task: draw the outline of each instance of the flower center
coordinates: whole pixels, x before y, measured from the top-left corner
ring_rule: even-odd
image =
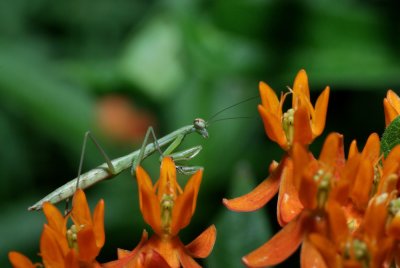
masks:
[[[174,204],[174,202],[173,195],[168,194],[164,194],[162,197],[161,202],[161,226],[164,233],[165,234],[169,235],[171,232],[172,211]]]
[[[283,129],[285,133],[288,145],[291,146],[293,142],[294,130],[294,110],[293,108],[289,108],[283,115],[282,122]]]
[[[330,189],[330,181],[332,177],[332,174],[322,169],[319,169],[316,173],[313,178],[316,183],[318,183],[317,194],[317,201],[318,207],[319,209],[323,209],[328,198],[329,193]]]
[[[74,249],[78,250],[77,237],[78,230],[76,226],[77,225],[72,225],[67,231],[67,238],[68,244],[70,248],[76,248]]]
[[[354,258],[361,263],[363,268],[365,268],[369,267],[370,258],[367,245],[364,241],[357,239],[355,239],[350,242],[346,243],[344,255],[346,259],[351,259],[352,257]]]
[[[394,217],[398,215],[400,215],[400,198],[396,198],[398,199],[395,199],[391,201],[390,201],[388,209],[389,209],[389,211],[390,215]]]

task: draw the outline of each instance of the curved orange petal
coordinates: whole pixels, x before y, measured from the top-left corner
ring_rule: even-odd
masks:
[[[177,187],[176,174],[176,167],[174,162],[171,157],[164,157],[161,164],[160,171],[160,176],[158,182],[158,189],[157,196],[160,201],[165,194],[170,195],[176,197],[177,193],[176,192]]]
[[[306,106],[301,106],[296,109],[296,110],[294,114],[294,126],[293,143],[298,142],[302,144],[307,145],[311,143],[313,139],[313,135],[310,120],[310,115],[308,110]]]
[[[328,135],[324,142],[319,158],[320,161],[326,165],[331,168],[335,168],[335,170],[338,166],[340,168],[344,167],[345,162],[344,149],[343,141],[343,137],[341,134],[333,132]]]
[[[300,186],[299,193],[299,198],[302,204],[305,208],[311,209],[315,209],[317,206],[317,197],[318,187],[317,183],[314,179],[315,172],[315,168],[309,167],[304,171]]]
[[[96,206],[96,207],[93,214],[93,230],[95,235],[97,247],[101,248],[103,247],[105,242],[104,223],[104,200],[100,200]]]
[[[400,240],[400,216],[395,216],[390,223],[388,227],[388,234],[398,240]]]
[[[264,180],[255,188],[250,192],[242,196],[232,199],[223,199],[223,204],[230,210],[238,212],[247,212],[256,210],[262,207],[275,196],[279,189],[280,182],[283,165],[283,160],[279,165],[272,173],[269,177]]]
[[[161,234],[161,220],[160,216],[161,214],[159,201],[156,195],[153,190],[152,182],[149,176],[145,170],[139,166],[136,169],[136,175],[138,184],[140,209],[142,213],[144,219],[152,228],[156,233]]]
[[[195,210],[196,206],[197,198],[200,185],[202,179],[202,175],[203,171],[199,170],[192,176],[186,185],[182,195],[178,196],[175,202],[172,212],[172,216],[171,233],[174,237],[180,230],[188,225]]]
[[[191,256],[187,255],[185,251],[181,249],[179,249],[177,253],[178,255],[179,260],[183,268],[201,268],[201,267]]]
[[[357,154],[359,154],[358,148],[357,145],[357,141],[355,140],[353,140],[350,145],[349,151],[348,154],[348,159],[352,158],[353,157]]]
[[[298,190],[295,188],[293,180],[293,162],[290,160],[288,160],[282,171],[281,180],[278,198],[277,211],[277,216],[279,224],[283,226],[294,219],[302,210],[303,206],[300,201],[298,195]]]
[[[385,120],[385,126],[387,127],[399,114],[393,107],[387,99],[385,98],[383,101],[384,110]]]
[[[319,234],[315,233],[308,235],[309,242],[312,243],[315,248],[319,251],[320,255],[324,258],[325,262],[328,266],[328,267],[333,268],[340,267],[338,262],[336,250],[337,250],[331,241]]]
[[[386,232],[386,224],[388,211],[387,207],[388,203],[388,194],[382,194],[373,198],[372,198],[368,205],[368,207],[365,213],[363,222],[367,228],[366,227],[364,231],[366,235],[372,240],[377,240],[384,237]]]
[[[374,169],[372,163],[367,159],[361,159],[360,165],[356,176],[354,182],[352,189],[350,192],[350,197],[355,205],[360,209],[365,209],[369,201],[370,192],[372,188],[374,176]]]
[[[144,263],[143,267],[148,268],[171,268],[171,267],[163,257],[163,256],[156,251],[152,249],[149,250],[149,251],[142,253],[145,254],[144,259]]]
[[[302,244],[300,256],[301,260],[300,259],[301,267],[302,268],[326,268],[328,267],[320,253],[308,239],[304,239]]]
[[[88,227],[90,228],[85,228],[81,230],[77,233],[77,240],[79,251],[79,260],[87,262],[92,262],[96,258],[99,253],[101,248],[97,247],[96,242],[96,238],[93,229],[93,228]]]
[[[296,188],[297,189],[301,188],[300,187],[302,175],[304,171],[308,166],[310,162],[314,159],[312,155],[308,152],[305,146],[299,143],[294,143],[290,152],[293,160],[293,183]]]
[[[43,232],[41,236],[40,245],[40,250],[42,258],[43,264],[44,262],[45,267],[64,267],[64,257],[63,250],[61,249],[53,230],[47,225],[45,223],[43,230]]]
[[[396,111],[400,112],[400,98],[393,90],[389,89],[387,92],[387,99],[392,106]]]
[[[74,195],[73,200],[71,215],[72,218],[75,224],[79,226],[82,225],[92,225],[92,220],[90,211],[86,198],[85,194],[82,189],[77,189],[77,190]]]
[[[312,119],[312,130],[314,137],[319,136],[323,131],[325,127],[326,117],[329,99],[330,88],[327,86],[317,99],[315,106],[315,115]]]
[[[310,97],[309,89],[308,78],[306,72],[304,69],[301,69],[296,76],[293,86],[293,91],[295,95],[299,94],[300,95],[304,95],[309,101]],[[297,105],[296,100],[294,97],[292,101],[292,106],[293,108],[297,108]]]
[[[273,237],[266,243],[249,254],[243,257],[242,260],[245,265],[249,267],[262,267],[275,265],[280,263],[286,259],[295,252],[301,243],[303,238],[304,230],[303,228],[302,217],[299,217],[298,219],[291,222],[284,227]]]
[[[264,127],[267,135],[272,141],[277,142],[279,146],[285,150],[286,150],[288,145],[285,133],[282,127],[282,125],[281,118],[279,118],[274,114],[265,109],[262,105],[258,105],[258,110],[261,117],[263,121]]]
[[[375,163],[378,159],[381,154],[380,145],[380,139],[378,134],[376,133],[372,133],[368,138],[364,147],[361,154],[363,158],[367,158],[372,162],[370,163]]]
[[[272,88],[264,82],[260,82],[259,85],[259,90],[263,107],[264,107],[272,113],[278,115],[282,113],[280,109],[280,103],[276,94]]]
[[[335,242],[337,247],[340,248],[341,245],[345,243],[345,241],[349,234],[348,226],[347,222],[346,217],[341,206],[336,202],[332,200],[331,200],[327,202],[326,207],[329,223],[329,227],[331,235],[332,241]]]
[[[214,245],[216,238],[216,230],[215,225],[212,225],[209,227],[204,231],[194,240],[187,245],[185,247],[188,252],[192,257],[199,258],[206,258],[211,252],[214,246]]]
[[[43,211],[45,215],[48,222],[48,226],[58,232],[62,234],[66,234],[66,224],[67,220],[55,206],[48,202],[43,203]]]
[[[17,252],[13,251],[12,251],[8,253],[8,256],[9,260],[14,268],[34,268],[38,266],[36,265],[35,265],[25,256]]]
[[[64,267],[67,268],[80,268],[79,259],[78,261],[77,252],[76,254],[75,250],[70,250],[66,256],[65,255],[64,263]],[[98,267],[92,266],[90,267],[95,268],[97,268]]]

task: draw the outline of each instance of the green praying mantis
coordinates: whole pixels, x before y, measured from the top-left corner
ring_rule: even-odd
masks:
[[[40,210],[44,202],[56,203],[69,198],[73,195],[77,188],[85,189],[99,182],[117,175],[127,169],[131,168],[131,173],[134,174],[134,170],[141,160],[149,156],[164,146],[169,144],[168,148],[160,155],[171,155],[175,161],[188,160],[196,156],[202,148],[201,146],[196,146],[183,151],[174,153],[174,151],[182,142],[185,137],[192,133],[198,133],[204,138],[208,138],[207,123],[204,119],[198,118],[193,121],[193,124],[182,127],[163,137],[157,140],[151,127],[147,131],[144,142],[141,149],[135,151],[127,155],[111,160],[108,157],[93,136],[88,131],[85,135],[84,143],[81,158],[79,169],[77,177],[52,192],[27,209],[30,210]],[[86,141],[89,136],[106,160],[106,162],[91,170],[83,174],[80,174]],[[197,170],[200,167],[190,167],[178,166],[180,172],[190,174]],[[153,134],[154,142],[147,145],[147,140],[150,134]]]
[[[79,168],[78,176],[74,179],[61,186],[28,208],[31,211],[41,209],[44,202],[50,202],[54,204],[63,200],[67,200],[74,195],[77,188],[86,189],[99,182],[113,177],[119,174],[123,171],[130,168],[133,176],[135,169],[140,163],[140,161],[151,155],[158,150],[162,156],[171,156],[176,162],[189,160],[195,157],[201,151],[202,147],[197,146],[178,152],[174,152],[184,139],[184,138],[192,133],[198,133],[204,138],[208,138],[209,135],[207,129],[211,120],[224,111],[243,103],[259,97],[252,97],[227,107],[214,114],[208,121],[200,118],[196,118],[191,125],[184,126],[157,140],[153,130],[150,126],[147,132],[141,149],[135,151],[127,155],[111,160],[109,158],[93,136],[88,131],[85,135]],[[81,174],[82,164],[84,156],[85,147],[87,138],[91,138],[105,159],[106,162],[91,170],[85,173]],[[190,174],[202,167],[194,166],[177,166],[178,171],[185,174]],[[155,142],[146,144],[151,133]],[[229,119],[246,118],[250,117],[236,117],[234,118],[227,118],[215,120],[212,122]],[[161,152],[160,148],[169,145],[165,151]]]

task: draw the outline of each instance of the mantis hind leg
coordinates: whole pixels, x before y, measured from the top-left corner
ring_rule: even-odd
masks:
[[[86,146],[88,138],[93,142],[105,160],[107,164],[109,172],[113,175],[117,174],[115,168],[110,159],[104,150],[100,145],[94,136],[90,131],[87,131],[84,136],[83,145],[82,143],[82,148],[79,165],[77,179],[76,185],[76,189],[78,189],[79,188],[80,178],[82,170],[83,162],[86,150]],[[69,205],[69,199],[70,198],[66,199],[66,203],[65,214],[68,214],[70,211],[68,207]]]

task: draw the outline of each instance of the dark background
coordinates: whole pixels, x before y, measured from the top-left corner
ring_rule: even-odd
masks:
[[[356,138],[362,146],[370,132],[382,133],[384,126],[382,101],[387,89],[400,90],[400,27],[397,1],[305,1],[219,0],[215,1],[175,0],[164,1],[90,0],[52,1],[48,0],[0,1],[0,267],[8,267],[7,252],[17,249],[35,261],[41,260],[37,255],[44,217],[39,212],[27,212],[26,208],[59,186],[76,176],[83,136],[86,130],[91,130],[113,159],[139,148],[147,125],[154,125],[158,138],[190,122],[197,117],[209,118],[221,109],[258,94],[258,81],[265,81],[279,93],[292,85],[296,74],[302,67],[308,72],[313,103],[326,85],[331,85],[331,95],[325,132],[311,147],[317,154],[324,138],[331,130],[344,133],[346,144]],[[221,204],[222,197],[235,197],[247,192],[268,175],[268,165],[274,159],[279,160],[283,152],[266,137],[256,107],[260,100],[252,100],[224,112],[217,118],[246,117],[250,118],[217,122],[209,127],[210,138],[205,140],[195,133],[186,138],[181,149],[200,144],[204,149],[190,164],[204,166],[205,170],[195,216],[190,224],[179,236],[187,244],[212,223],[217,224],[218,236],[213,253],[203,264],[207,267],[242,267],[240,257],[261,245],[278,230],[275,213],[276,200],[258,212],[240,214],[227,211]],[[137,186],[128,171],[115,178],[97,185],[86,192],[92,208],[101,197],[106,201],[106,244],[97,260],[103,262],[116,258],[116,246],[130,250],[138,243],[143,228],[150,230],[143,222],[138,206]],[[118,116],[108,117],[108,125],[121,119],[121,125],[105,128],[100,115],[105,108],[118,109],[120,101],[131,106],[130,117],[124,121]],[[89,143],[83,169],[88,170],[104,161],[93,145]],[[159,170],[158,155],[144,161],[143,165],[156,180]],[[298,255],[294,255],[285,265],[298,266]],[[187,181],[187,176],[180,176],[182,184]],[[115,131],[125,133],[122,138]],[[125,131],[122,126],[131,126]]]

